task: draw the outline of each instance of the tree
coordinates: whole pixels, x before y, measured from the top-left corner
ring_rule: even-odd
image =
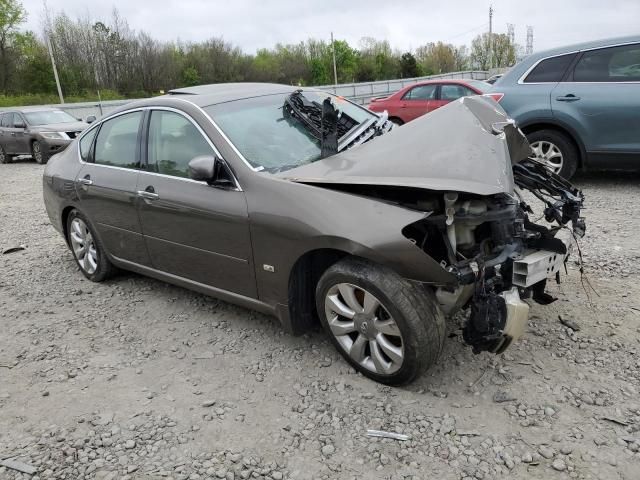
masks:
[[[441,42],[427,44],[416,49],[416,56],[425,70],[431,74],[437,74],[455,71],[456,63],[456,50],[454,46],[450,44],[446,44]]]
[[[515,63],[516,57],[516,46],[512,44],[507,34],[493,34],[485,33],[477,36],[472,42],[470,58],[474,66],[482,70],[489,70],[489,68],[502,68],[511,66]]]
[[[402,55],[400,62],[400,66],[402,78],[412,78],[420,76],[421,73],[415,57],[411,52],[407,52]]]
[[[13,66],[17,55],[13,48],[19,26],[26,21],[27,13],[19,0],[0,0],[0,67],[1,83],[4,94],[8,95],[8,88]]]

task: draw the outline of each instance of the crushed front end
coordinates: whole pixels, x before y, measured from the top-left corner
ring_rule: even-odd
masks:
[[[545,290],[547,278],[559,279],[560,271],[568,260],[572,240],[585,234],[585,220],[580,216],[583,200],[582,193],[562,178],[550,172],[540,163],[527,159],[513,166],[513,176],[516,187],[514,194],[503,193],[490,196],[482,196],[456,192],[448,192],[433,196],[426,207],[433,213],[423,220],[407,227],[403,233],[456,277],[458,284],[439,288],[436,293],[441,306],[446,313],[450,314],[467,307],[468,316],[463,332],[464,339],[476,353],[483,351],[500,353],[525,332],[529,307],[523,300],[529,298],[541,304],[549,304],[553,299]],[[524,192],[528,192],[542,202],[545,225],[532,222],[529,217],[534,212],[526,201]],[[568,240],[560,240],[558,233],[565,230]]]

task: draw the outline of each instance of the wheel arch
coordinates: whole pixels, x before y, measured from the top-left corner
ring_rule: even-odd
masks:
[[[288,283],[288,310],[291,332],[296,335],[303,334],[318,323],[316,307],[315,291],[320,278],[329,267],[345,257],[352,255],[347,251],[334,248],[318,248],[306,252],[297,259],[290,271]]]
[[[69,206],[64,207],[61,213],[61,225],[63,232],[64,238],[68,245],[70,244],[69,240],[68,229],[68,218],[70,214],[73,210],[77,210],[76,206],[71,205],[67,205]]]
[[[542,130],[554,130],[567,136],[576,147],[578,151],[578,168],[582,169],[585,166],[587,157],[584,145],[575,131],[566,125],[553,121],[545,120],[543,121],[530,121],[520,127],[524,134],[528,135],[534,132]]]

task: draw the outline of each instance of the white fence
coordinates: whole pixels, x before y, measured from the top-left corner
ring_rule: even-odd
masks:
[[[487,71],[463,71],[430,76],[382,81],[318,86],[317,88],[345,97],[359,104],[367,104],[373,98],[387,96],[408,85],[427,80],[440,79],[469,79],[484,80],[489,77]],[[75,117],[85,119],[89,116],[101,117],[119,107],[135,100],[124,100],[46,105],[46,106],[64,110]]]

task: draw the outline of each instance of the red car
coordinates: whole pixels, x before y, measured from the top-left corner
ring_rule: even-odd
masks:
[[[401,125],[432,111],[460,97],[483,94],[491,88],[490,84],[482,81],[468,79],[470,80],[439,80],[416,83],[403,88],[391,96],[372,100],[368,107],[371,111],[378,112],[388,111],[389,119],[395,123]]]

